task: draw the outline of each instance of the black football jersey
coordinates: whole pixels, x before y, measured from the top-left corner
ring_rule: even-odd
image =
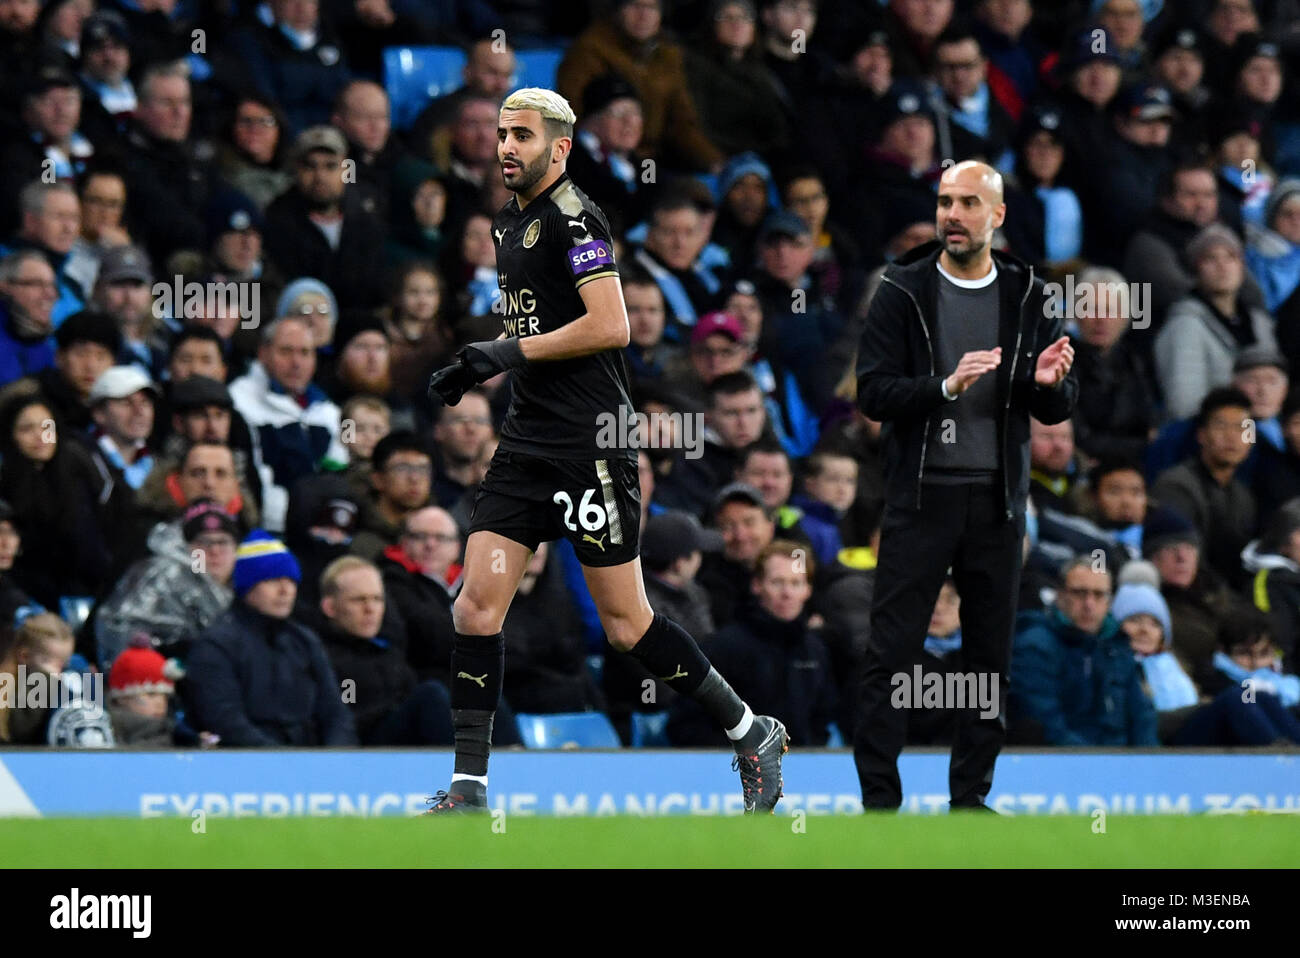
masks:
[[[554,331],[587,312],[579,291],[584,284],[605,276],[617,276],[609,227],[601,210],[564,175],[520,211],[514,196],[496,216],[492,225],[501,298],[497,305],[507,336],[522,337]],[[625,417],[632,412],[626,366],[621,349],[611,349],[587,356],[560,361],[533,361],[512,372],[512,400],[500,434],[500,449],[563,459],[595,459],[635,455],[633,449],[612,447],[607,440],[627,433],[607,426],[623,411]]]

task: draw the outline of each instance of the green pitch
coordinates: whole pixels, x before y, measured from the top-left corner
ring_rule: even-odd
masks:
[[[0,820],[0,865],[23,867],[636,867],[970,867],[1293,867],[1300,858],[1300,818],[1294,815],[1206,816],[1108,816],[1105,834],[1094,833],[1094,821],[1085,817],[998,817],[968,814],[959,816],[807,817],[798,832],[793,818],[508,818],[494,830],[492,818],[385,818],[207,819],[205,833],[194,834],[189,818]]]

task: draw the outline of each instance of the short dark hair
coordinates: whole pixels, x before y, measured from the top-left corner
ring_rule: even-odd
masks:
[[[176,336],[171,347],[171,355],[175,355],[176,351],[186,342],[193,340],[199,340],[209,342],[215,345],[220,353],[223,349],[223,343],[218,333],[212,328],[195,324],[186,324]]]
[[[968,41],[975,42],[982,57],[986,56],[985,52],[976,35],[968,25],[961,23],[954,23],[942,31],[936,39],[931,49],[931,64],[937,63],[937,51],[940,46],[951,45]]]
[[[753,454],[781,455],[785,458],[788,465],[792,463],[790,455],[776,438],[764,436],[741,449],[737,460],[739,469],[744,469]]]
[[[624,264],[620,264],[618,271],[621,284],[624,288],[631,285],[658,287],[657,281],[645,268],[633,259]]]
[[[1122,457],[1103,457],[1093,468],[1089,474],[1089,488],[1095,494],[1104,478],[1115,472],[1130,471],[1138,473],[1143,479],[1145,486],[1145,474],[1143,468],[1137,461]]]
[[[1213,178],[1217,176],[1214,170],[1203,158],[1193,155],[1184,155],[1160,176],[1158,180],[1158,197],[1162,199],[1172,198],[1176,190],[1178,176],[1188,172],[1205,172]]]
[[[689,210],[698,214],[699,209],[693,200],[684,192],[673,190],[667,190],[651,207],[649,219],[652,225],[660,215],[685,210]]]
[[[1242,391],[1234,387],[1226,386],[1213,389],[1203,398],[1195,418],[1195,425],[1198,429],[1203,428],[1212,416],[1221,409],[1237,407],[1244,408],[1249,412],[1252,407],[1250,400]]]
[[[1226,652],[1230,652],[1234,647],[1242,645],[1252,645],[1263,639],[1274,641],[1274,623],[1270,616],[1243,601],[1237,601],[1223,619],[1220,625],[1217,636],[1220,647]]]
[[[392,456],[400,452],[416,453],[424,456],[432,462],[433,456],[427,444],[412,430],[396,430],[388,434],[377,442],[372,453],[371,460],[373,471],[380,472],[385,469],[388,461]]]
[[[761,393],[761,389],[752,374],[746,370],[741,370],[736,372],[724,374],[711,382],[707,387],[710,407],[715,405],[719,396],[728,396],[735,395],[757,389]]]

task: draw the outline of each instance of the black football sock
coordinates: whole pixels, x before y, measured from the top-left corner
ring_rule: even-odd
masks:
[[[486,781],[494,714],[501,696],[504,670],[504,636],[500,631],[494,635],[468,635],[456,632],[451,659],[451,693],[452,715],[455,732],[455,757],[453,781],[463,778]]]
[[[739,728],[742,734],[749,729],[741,727],[752,723],[752,713],[720,674],[712,667],[694,639],[676,623],[656,612],[649,629],[628,654],[642,662],[648,670],[675,691],[693,698],[733,737],[732,732]]]

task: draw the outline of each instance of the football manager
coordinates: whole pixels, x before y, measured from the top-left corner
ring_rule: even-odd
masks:
[[[923,646],[928,623],[949,568],[960,594],[962,643],[958,669],[977,680],[983,672],[998,678],[999,708],[988,718],[970,700],[957,716],[950,765],[951,808],[985,809],[996,759],[1004,740],[1007,675],[1020,573],[1029,472],[1029,416],[1051,425],[1072,414],[1078,385],[1070,375],[1073,353],[1059,317],[1030,266],[991,248],[992,235],[1006,217],[1001,175],[986,164],[967,161],[946,169],[939,182],[936,219],[937,240],[922,245],[889,267],[870,307],[857,354],[858,405],[866,416],[881,421],[886,495],[871,619],[871,637],[860,674],[854,753],[866,810],[896,809],[903,799],[897,765],[907,726],[907,712],[891,704],[892,676],[909,673]]]

